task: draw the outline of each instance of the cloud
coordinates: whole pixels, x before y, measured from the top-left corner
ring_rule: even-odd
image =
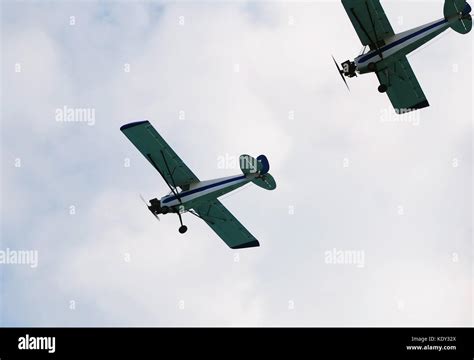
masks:
[[[469,326],[471,279],[472,111],[468,106],[472,93],[472,40],[448,31],[439,41],[410,56],[410,62],[432,105],[416,115],[417,126],[412,122],[388,121],[389,100],[376,92],[377,78],[367,75],[350,81],[351,92],[347,93],[333,66],[331,54],[341,61],[356,55],[361,46],[340,2],[191,4],[91,3],[45,4],[5,3],[2,21],[2,119],[2,247],[39,250],[38,268],[3,267],[1,318],[4,325],[255,326],[291,325],[296,326]],[[218,156],[266,153],[278,185],[276,192],[266,192],[252,185],[222,201],[261,242],[261,248],[233,252],[199,219],[184,217],[190,231],[183,236],[177,233],[178,219],[170,215],[155,221],[137,197],[140,191],[148,198],[161,196],[168,191],[161,179],[118,129],[123,123],[147,118],[201,179],[230,175],[240,170],[218,168]],[[442,17],[442,3],[387,2],[383,4],[397,31]],[[334,248],[365,251],[365,267],[325,264],[324,253]],[[79,122],[56,122],[55,110],[64,106],[95,109],[95,126]],[[16,62],[21,64],[21,73],[14,72]],[[21,167],[13,166],[21,158]]]

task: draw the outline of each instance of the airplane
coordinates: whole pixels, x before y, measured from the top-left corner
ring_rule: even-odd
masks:
[[[159,134],[148,120],[124,124],[120,129],[124,134],[145,157],[158,172],[171,190],[169,194],[159,198],[150,199],[148,203],[142,198],[153,215],[159,220],[158,215],[172,213],[177,214],[180,222],[179,233],[185,234],[187,227],[183,224],[182,215],[187,212],[205,221],[218,236],[232,249],[256,247],[260,245],[258,241],[230,212],[217,198],[250,182],[262,188],[273,191],[276,187],[275,179],[269,174],[269,162],[265,155],[260,155],[256,159],[248,155],[240,155],[239,162],[242,174],[212,180],[200,181],[197,177],[185,164]]]
[[[450,27],[455,31],[462,34],[468,33],[472,29],[471,6],[464,0],[445,0],[444,7],[444,18],[429,23],[401,33],[395,34],[384,12],[379,0],[342,0],[343,5],[356,32],[364,48],[361,55],[357,56],[353,61],[348,60],[342,63],[340,69],[337,61],[333,58],[335,64],[347,88],[349,89],[345,77],[353,78],[358,74],[375,73],[379,81],[378,92],[387,94],[395,110],[399,114],[428,107],[429,103],[424,94],[407,59],[406,55],[418,48]]]

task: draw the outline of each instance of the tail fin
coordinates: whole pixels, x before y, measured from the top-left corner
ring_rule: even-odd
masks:
[[[458,33],[465,34],[471,31],[472,27],[472,18],[470,14],[471,10],[471,6],[464,0],[445,0],[444,9],[444,14],[445,18],[449,21],[451,28]]]
[[[259,155],[256,159],[249,155],[240,155],[239,161],[240,167],[244,174],[253,174],[258,173],[262,175],[268,173],[269,169],[269,163],[267,158],[263,155]]]
[[[268,172],[270,168],[268,160],[265,155],[259,155],[256,159],[248,155],[241,155],[239,160],[241,169],[244,174],[256,174],[260,175],[251,181],[258,186],[268,190],[272,190],[276,188],[276,183],[274,179]]]

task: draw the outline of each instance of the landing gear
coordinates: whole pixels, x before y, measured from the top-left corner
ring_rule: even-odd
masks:
[[[378,91],[381,93],[385,93],[387,90],[387,86],[384,84],[382,84],[378,86]]]
[[[177,213],[179,217],[180,223],[181,225],[178,230],[180,232],[178,233],[184,234],[187,230],[187,226],[184,225],[182,221],[181,213],[178,211]]]

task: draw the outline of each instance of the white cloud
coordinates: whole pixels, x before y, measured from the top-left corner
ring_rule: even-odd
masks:
[[[4,8],[2,63],[3,82],[2,131],[2,246],[39,249],[38,269],[7,268],[3,276],[3,322],[7,325],[186,325],[423,326],[468,325],[470,312],[472,211],[471,122],[472,73],[472,37],[449,33],[409,59],[432,105],[419,113],[419,125],[382,121],[382,111],[390,106],[387,98],[376,91],[377,78],[367,75],[350,81],[351,93],[346,92],[331,61],[332,52],[341,61],[357,54],[360,44],[340,3],[280,3],[266,2],[257,4],[229,3],[218,5],[179,3],[166,5],[73,3],[65,4],[8,3]],[[184,217],[190,229],[184,237],[177,232],[178,219],[168,215],[156,222],[137,197],[140,191],[150,198],[168,191],[162,180],[118,130],[124,122],[147,118],[201,179],[224,176],[236,171],[217,169],[218,155],[267,154],[279,188],[271,193],[252,186],[222,201],[260,241],[263,247],[240,252],[240,261],[206,225],[193,217]],[[394,26],[398,31],[442,16],[441,4],[383,2],[391,20],[403,13],[405,23]],[[365,250],[365,268],[324,264],[324,251],[335,248]],[[56,123],[53,110],[64,105],[95,108],[96,124]],[[22,62],[22,73],[13,73],[15,62]],[[22,168],[14,168],[13,160],[22,158]],[[131,158],[131,168],[122,167],[125,157]],[[76,26],[68,25],[70,15],[76,16]],[[68,308],[71,300],[78,302],[75,311]],[[76,215],[68,215],[71,204],[76,207]],[[461,254],[457,263],[452,261],[452,253]],[[124,64],[130,64],[130,73],[124,72]]]

